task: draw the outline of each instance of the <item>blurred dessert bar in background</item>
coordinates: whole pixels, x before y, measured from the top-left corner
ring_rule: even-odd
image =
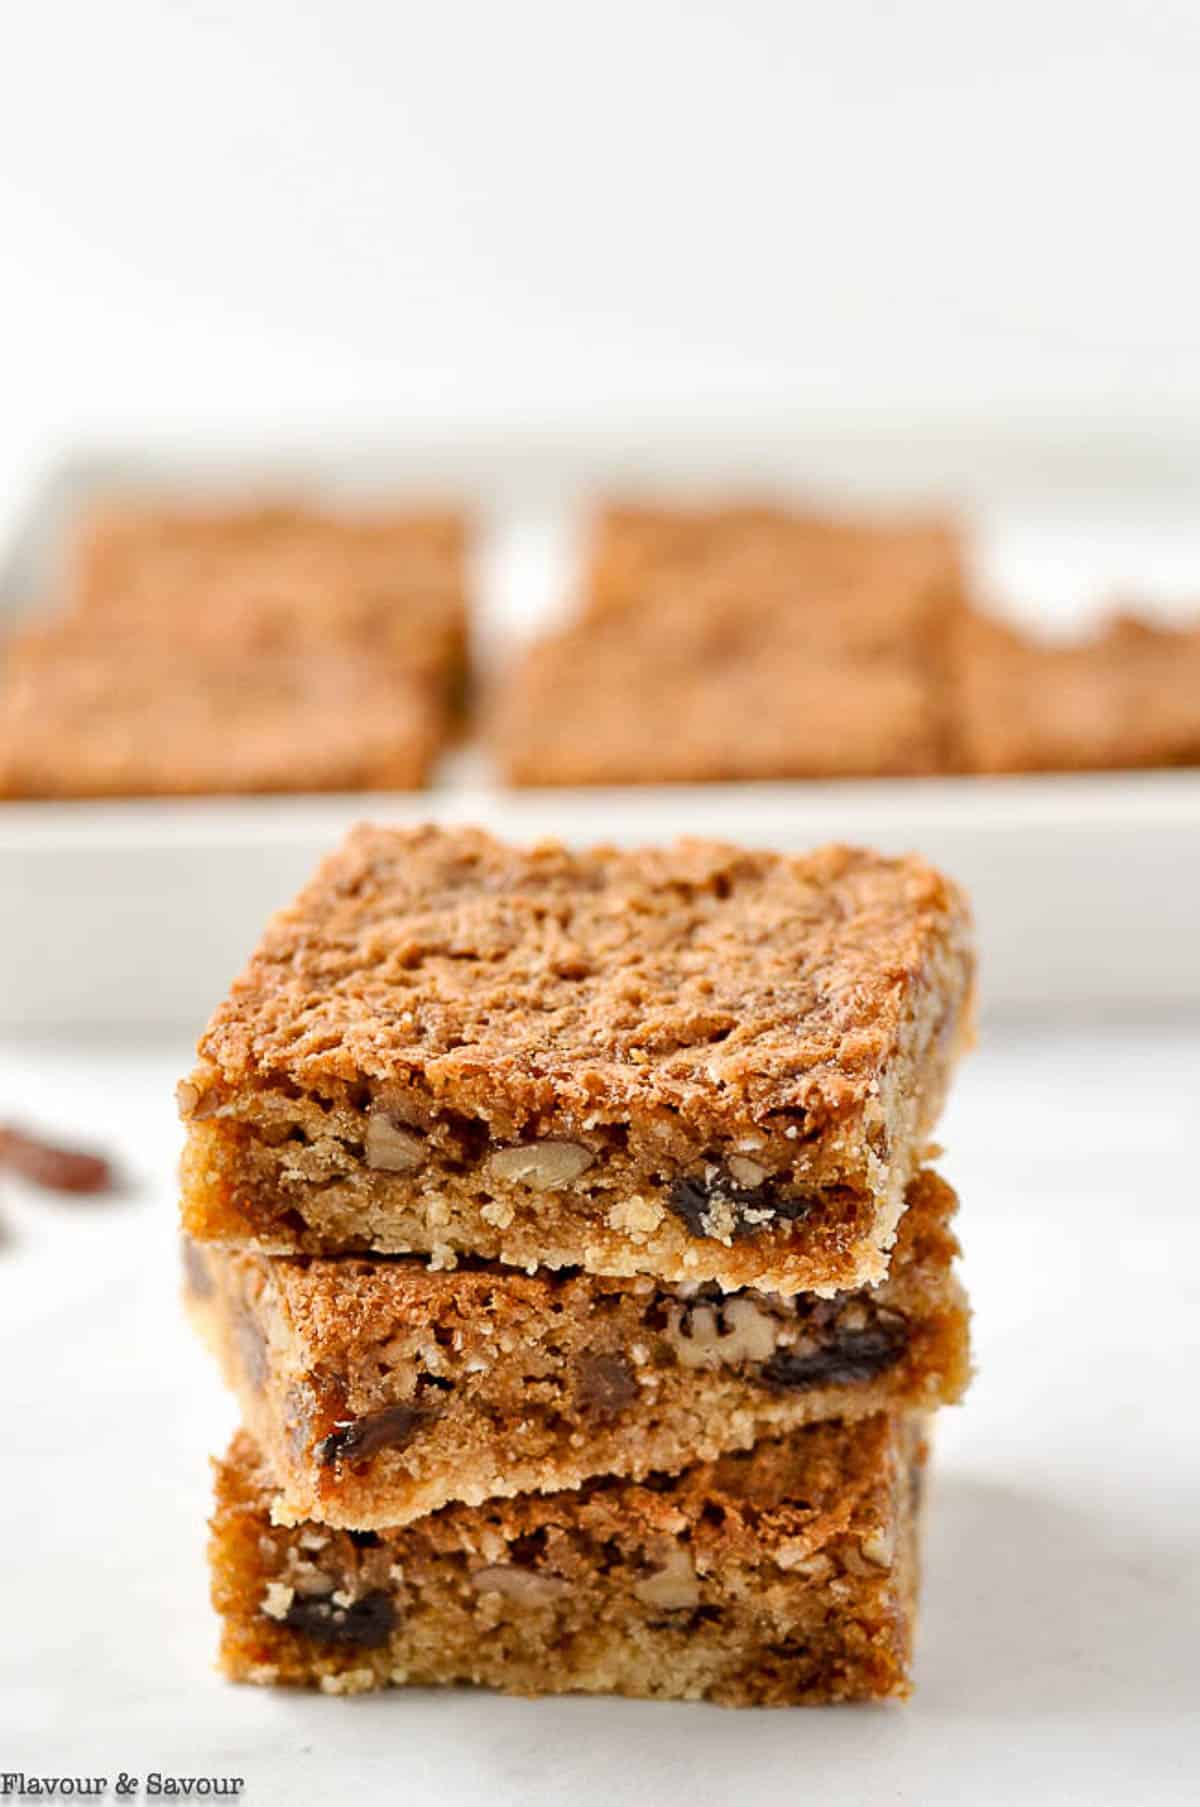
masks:
[[[490,633],[487,671],[469,671],[473,593],[476,540],[464,511],[399,503],[367,510],[291,502],[188,505],[136,500],[92,508],[62,552],[52,614],[19,623],[0,650],[0,799],[421,789],[438,777],[440,755],[469,736],[489,752],[500,781],[516,787],[904,778],[1145,768],[1200,764],[1200,622],[1174,627],[1127,613],[1076,638],[1045,640],[981,609],[969,535],[952,517],[846,512],[749,500],[695,506],[611,501],[597,505],[574,582],[575,616],[522,646]],[[527,566],[513,565],[513,591],[537,588]]]
[[[695,508],[610,503],[595,515],[576,620],[541,638],[514,664],[493,714],[492,739],[499,766],[512,785],[596,785],[1136,768],[1200,763],[1200,627],[1173,629],[1127,615],[1076,642],[1043,642],[974,607],[965,540],[949,521],[841,516],[750,504]]]
[[[468,528],[465,516],[449,509],[339,512],[279,503],[223,510],[111,507],[85,518],[69,558],[68,581],[77,614],[109,627],[119,622],[150,633],[165,625],[180,636],[227,637],[258,655],[281,646],[352,644],[424,680],[453,708],[463,705],[468,647],[467,575]]]
[[[419,788],[426,783],[438,754],[457,731],[465,696],[467,667],[466,522],[449,511],[344,515],[286,506],[196,510],[133,506],[100,512],[83,523],[67,569],[59,614],[18,631],[6,646],[0,696],[0,796],[55,797]]]
[[[86,798],[419,788],[425,781],[446,734],[445,712],[428,684],[351,640],[250,648],[220,631],[148,636],[122,622],[108,628],[80,619],[28,630],[9,647],[5,686],[0,695],[0,796],[35,798]]]
[[[693,512],[613,506],[600,514],[584,583],[582,618],[536,644],[513,674],[495,715],[494,740],[501,768],[517,784],[604,784],[932,774],[945,769],[950,741],[948,667],[953,625],[966,603],[959,537],[939,522],[851,520],[748,507]]]
[[[956,674],[959,697],[958,725],[960,764],[967,772],[996,773],[1074,771],[1200,764],[1200,625],[1175,630],[1129,614],[1118,615],[1093,634],[1054,643],[1023,634],[1007,624],[972,612],[959,623]]]
[[[584,620],[536,644],[515,671],[495,716],[493,742],[501,770],[516,785],[609,785],[779,779],[930,775],[944,770],[947,733],[944,686],[923,662],[900,655],[859,657],[810,633],[806,621],[749,600],[712,602],[677,596],[651,611]]]
[[[429,582],[451,590],[460,585],[468,529],[463,515],[449,508],[400,508],[342,511],[288,502],[186,508],[175,504],[119,503],[94,509],[81,523],[70,556],[73,590],[81,609],[99,608],[106,613],[144,601],[153,607],[162,588],[186,588],[236,568],[253,569],[257,562],[267,577],[297,567],[376,569],[382,582],[396,582],[396,573],[425,574]]]
[[[600,507],[593,520],[583,582],[585,618],[646,609],[669,597],[758,596],[808,613],[810,632],[856,651],[876,651],[938,642],[961,602],[965,582],[961,533],[952,521],[926,516],[898,517],[810,512],[763,504],[735,504],[711,508],[655,507],[615,502]]]

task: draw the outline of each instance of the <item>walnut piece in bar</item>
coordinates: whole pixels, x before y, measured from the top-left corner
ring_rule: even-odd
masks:
[[[183,1170],[183,1228],[197,1239],[247,1243],[275,1253],[427,1253],[443,1268],[465,1254],[506,1264],[830,1294],[882,1280],[904,1200],[971,1025],[973,965],[968,908],[956,888],[921,861],[835,847],[792,858],[700,841],[637,851],[509,847],[478,830],[358,828],[274,922],[200,1042],[200,1064],[179,1091],[189,1130]]]
[[[214,1604],[222,1620],[221,1666],[235,1680],[354,1693],[392,1685],[470,1682],[522,1695],[585,1692],[713,1701],[730,1706],[808,1704],[903,1697],[909,1692],[917,1577],[917,1519],[924,1448],[918,1419],[886,1413],[850,1424],[824,1423],[646,1484],[604,1478],[568,1492],[519,1496],[480,1507],[453,1505],[404,1527],[357,1533],[309,1523],[285,1529],[272,1520],[272,1480],[248,1434],[239,1433],[218,1472],[210,1554]]]
[[[275,1517],[364,1529],[402,1524],[455,1500],[477,1505],[492,1497],[573,1487],[597,1474],[671,1473],[818,1419],[859,1417],[898,1407],[927,1410],[959,1398],[968,1378],[967,1307],[954,1273],[953,1191],[929,1171],[912,1181],[888,1278],[879,1287],[827,1299],[691,1286],[665,1288],[644,1277],[613,1281],[579,1273],[526,1275],[493,1267],[437,1274],[415,1258],[292,1259],[186,1243],[187,1300],[194,1322],[216,1353],[279,1489]]]

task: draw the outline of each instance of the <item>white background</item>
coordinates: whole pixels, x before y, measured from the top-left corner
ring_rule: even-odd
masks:
[[[1199,8],[1171,0],[914,0],[902,5],[741,0],[385,4],[385,0],[43,0],[5,12],[0,53],[0,528],[46,464],[73,443],[142,434],[286,438],[289,428],[608,422],[750,414],[883,424],[894,438],[933,420],[1173,447],[1200,429]],[[1197,1757],[1196,1185],[1192,1127],[1200,1053],[1194,1028],[1090,1031],[1047,1025],[1000,1034],[966,1071],[946,1125],[947,1173],[960,1185],[981,1371],[971,1402],[941,1430],[917,1698],[903,1713],[732,1716],[701,1709],[412,1696],[376,1702],[303,1702],[224,1687],[212,1676],[201,1550],[207,1463],[232,1414],[181,1323],[172,1286],[174,1120],[168,1095],[187,1046],[22,1037],[0,1044],[0,1109],[116,1147],[136,1185],[122,1206],[48,1205],[7,1187],[0,1205],[0,1363],[6,1564],[0,1636],[0,1767],[245,1773],[249,1802],[690,1801],[1155,1803],[1194,1799]]]
[[[937,415],[1074,421],[1095,432],[1200,419],[1200,267],[1194,191],[1200,139],[1200,11],[1187,0],[838,1],[620,0],[585,7],[554,0],[438,0],[44,0],[6,12],[0,68],[0,499],[67,440],[126,427],[393,421],[720,409],[760,397],[808,411],[900,419]]]

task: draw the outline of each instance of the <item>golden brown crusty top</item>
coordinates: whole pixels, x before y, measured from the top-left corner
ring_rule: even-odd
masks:
[[[680,1121],[758,1124],[775,1112],[806,1114],[813,1124],[860,1115],[890,1067],[908,1051],[905,1037],[919,993],[944,1023],[961,1011],[970,979],[969,920],[962,894],[922,861],[833,846],[794,858],[700,840],[632,852],[604,846],[577,853],[553,841],[519,850],[475,829],[359,827],[325,862],[295,902],[278,914],[201,1040],[195,1096],[269,1084],[418,1084],[451,1106],[462,1096],[518,1098],[529,1117],[667,1111]]]

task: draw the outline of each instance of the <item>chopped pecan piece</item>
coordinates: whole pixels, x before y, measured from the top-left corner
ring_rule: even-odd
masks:
[[[55,1144],[11,1126],[0,1126],[0,1168],[5,1166],[31,1183],[45,1189],[82,1195],[106,1192],[113,1188],[114,1178],[111,1164],[100,1155]]]

